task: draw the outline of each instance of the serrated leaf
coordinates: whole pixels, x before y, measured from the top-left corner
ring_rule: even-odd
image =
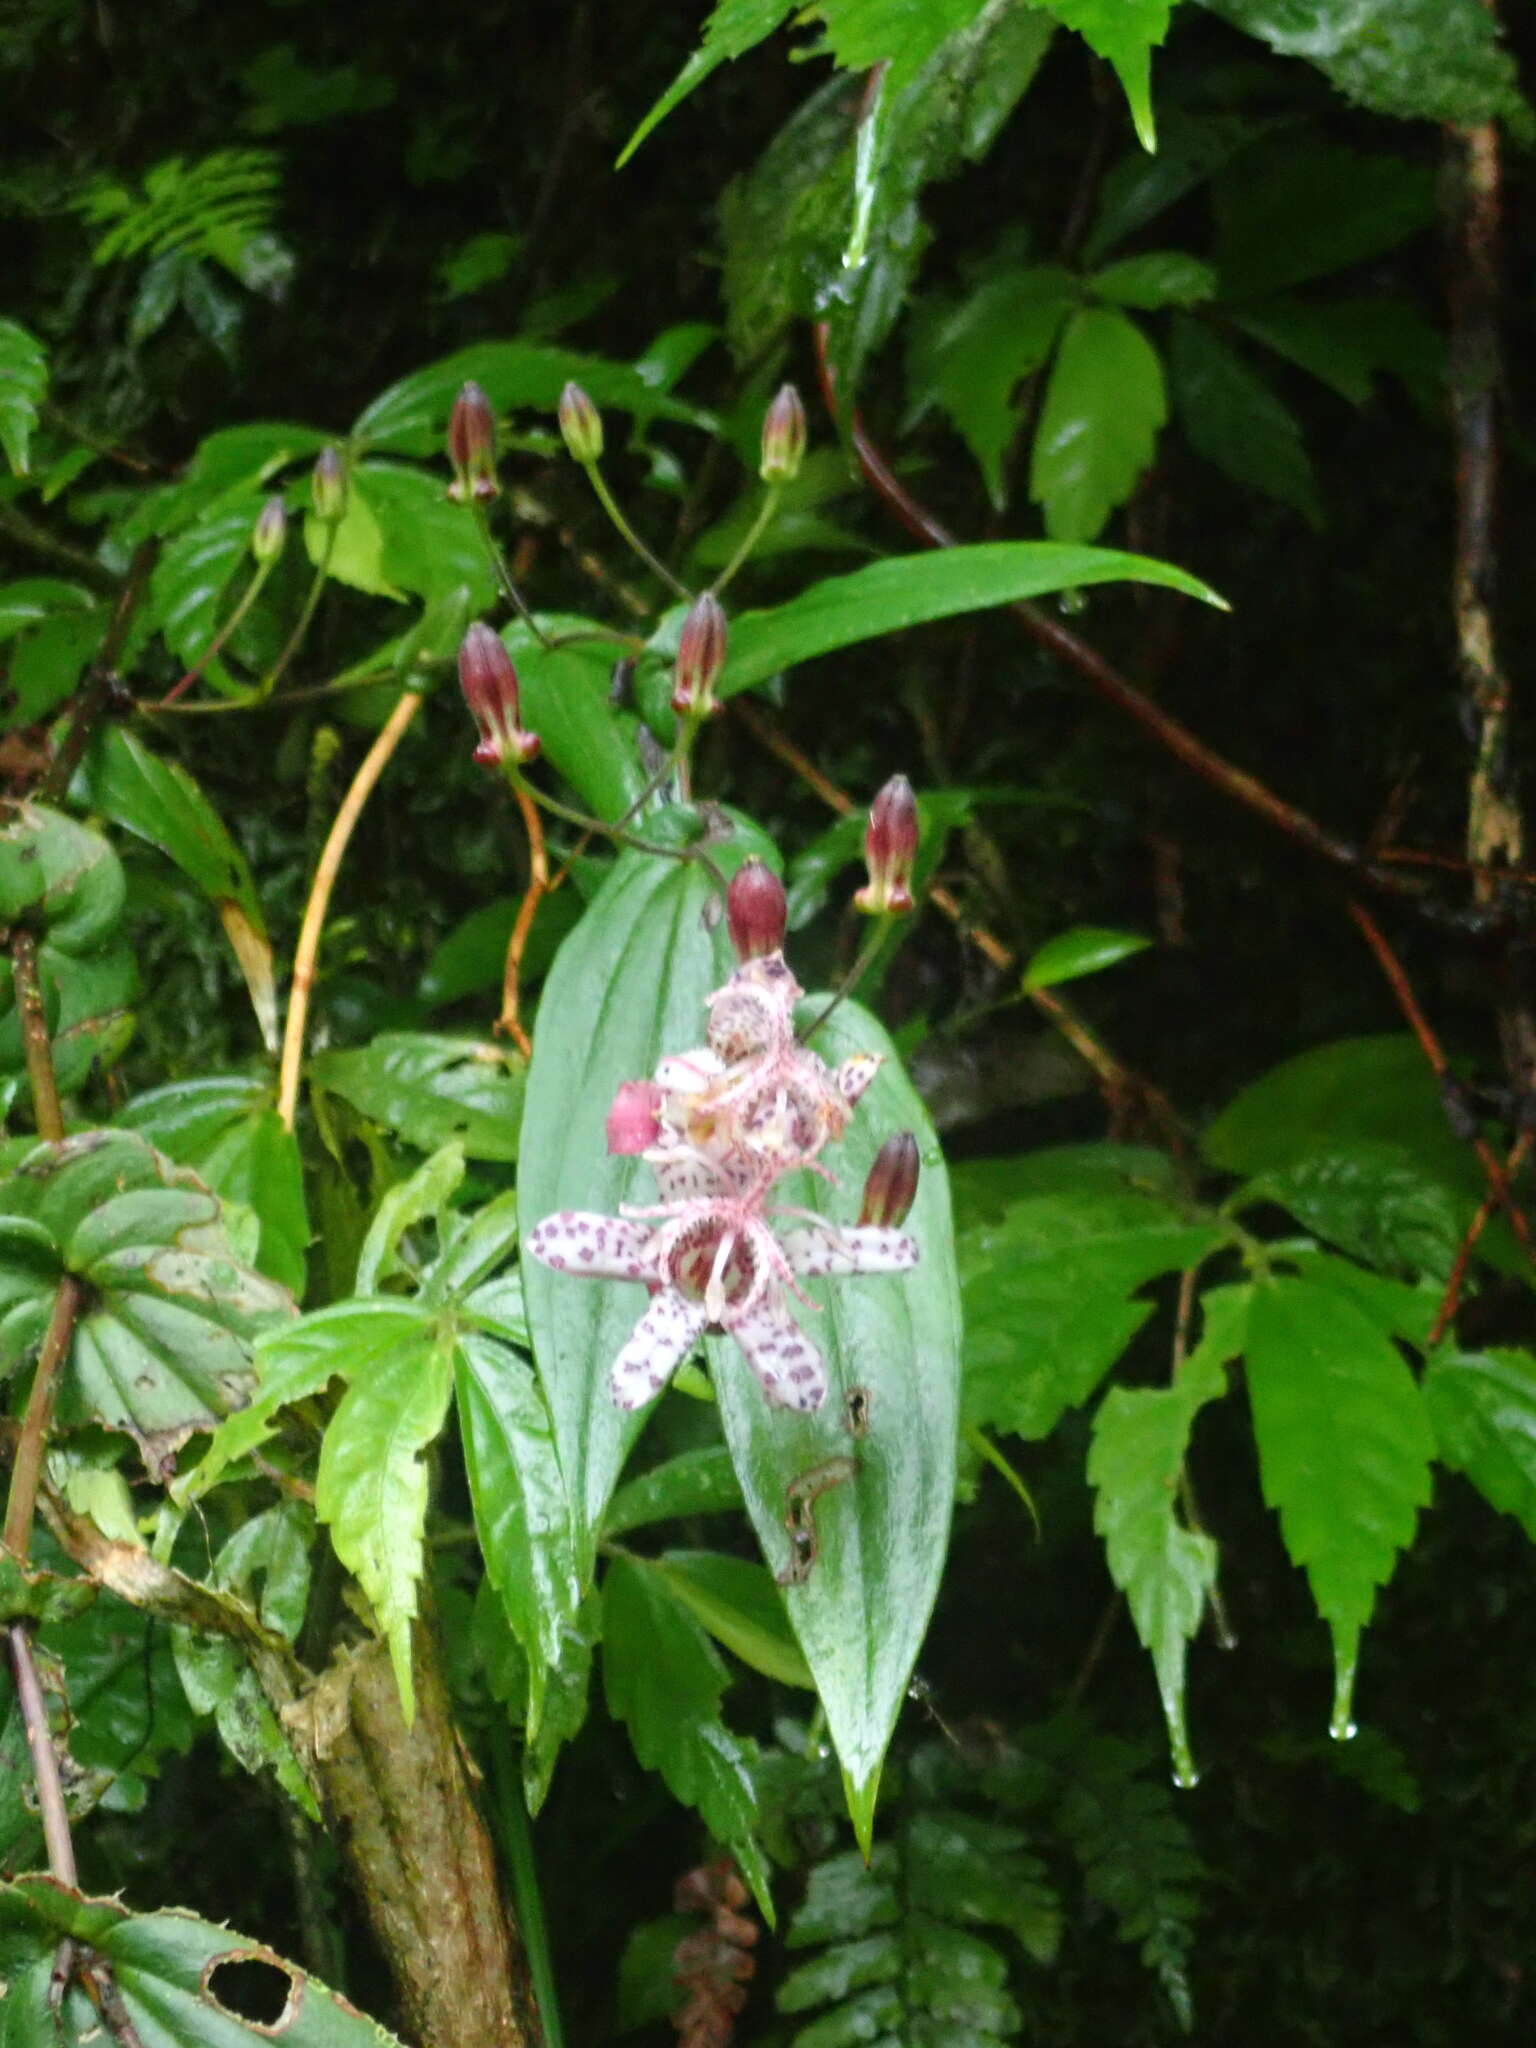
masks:
[[[1201,1407],[1224,1391],[1222,1365],[1243,1349],[1251,1289],[1229,1287],[1202,1297],[1205,1324],[1200,1341],[1171,1387],[1110,1390],[1095,1416],[1087,1471],[1096,1494],[1094,1524],[1104,1541],[1111,1576],[1126,1596],[1139,1637],[1152,1656],[1178,1778],[1191,1785],[1195,1776],[1184,1717],[1185,1648],[1197,1630],[1217,1573],[1217,1548],[1209,1536],[1185,1526],[1178,1518],[1179,1482],[1194,1420]]]
[[[785,1603],[827,1714],[860,1844],[868,1849],[881,1767],[935,1598],[948,1542],[959,1417],[960,1309],[947,1176],[937,1137],[883,1029],[859,1004],[842,1003],[817,1035],[817,1050],[830,1065],[863,1051],[885,1059],[845,1139],[830,1158],[840,1188],[806,1175],[790,1199],[844,1222],[879,1146],[894,1131],[912,1131],[922,1159],[918,1193],[906,1227],[922,1248],[916,1272],[810,1286],[823,1312],[815,1318],[815,1341],[827,1357],[831,1392],[821,1412],[805,1416],[770,1410],[734,1343],[709,1341],[717,1402],[751,1518],[770,1569],[787,1571],[793,1556],[785,1525],[791,1483],[836,1459],[855,1468],[813,1503],[818,1553],[802,1583],[788,1586]],[[847,1433],[843,1400],[855,1386],[869,1392],[867,1433],[856,1442]]]
[[[48,358],[42,344],[17,322],[0,319],[0,441],[13,474],[20,476],[28,474],[30,437],[48,384]]]
[[[0,1888],[0,1967],[7,1983],[0,2011],[0,2037],[9,2045],[49,2040],[56,2031],[70,2040],[93,2034],[100,2024],[95,2008],[79,1984],[69,1986],[56,2013],[49,1986],[61,1938],[67,1936],[97,1952],[111,1967],[124,2036],[144,2048],[238,2048],[271,2037],[274,2027],[249,2021],[220,1997],[227,1983],[220,1968],[257,1967],[288,1980],[278,2030],[288,2048],[400,2048],[395,2036],[266,1946],[180,1911],[134,1915],[117,1899],[91,1899],[46,1877],[27,1877]]]
[[[739,58],[772,33],[793,12],[793,0],[719,0],[704,25],[703,43],[689,58],[677,77],[646,114],[625,145],[616,163],[620,169],[660,121],[724,62]]]
[[[1370,1617],[1377,1589],[1389,1579],[1399,1551],[1411,1541],[1418,1509],[1429,1502],[1434,1441],[1424,1401],[1402,1356],[1378,1326],[1346,1299],[1307,1280],[1279,1279],[1254,1289],[1245,1359],[1265,1501],[1278,1512],[1288,1553],[1306,1571],[1314,1599],[1333,1636],[1336,1679],[1332,1725],[1336,1734],[1348,1730],[1359,1636]]]
[[[1152,459],[1168,411],[1161,364],[1155,349],[1127,316],[1110,308],[1090,307],[1075,314],[1065,330],[1047,386],[1032,455],[1029,495],[1042,506],[1048,534],[1056,541],[1087,542],[1095,538],[1116,506],[1126,500]]]
[[[781,1683],[813,1689],[813,1680],[795,1641],[778,1587],[763,1565],[719,1553],[673,1550],[647,1565],[659,1571],[674,1594],[712,1636],[752,1668]]]
[[[384,1031],[362,1049],[325,1051],[310,1063],[313,1083],[343,1097],[353,1108],[429,1153],[456,1140],[472,1158],[510,1162],[517,1157],[517,1124],[523,1096],[523,1075],[505,1051],[496,1043],[446,1034]]]
[[[735,965],[724,922],[703,923],[714,887],[700,866],[625,851],[558,956],[541,999],[521,1134],[522,1212],[526,1226],[564,1208],[617,1213],[620,1202],[652,1199],[654,1179],[642,1162],[606,1152],[604,1120],[620,1082],[652,1073],[662,1052],[683,1050],[702,1040],[706,998]],[[598,1532],[618,1472],[643,1420],[615,1409],[607,1385],[612,1362],[646,1304],[638,1286],[579,1282],[525,1258],[523,1280],[539,1375],[548,1402],[570,1506],[573,1543],[582,1579],[590,1577]],[[728,875],[751,853],[778,863],[772,846],[737,820],[730,839],[709,846],[709,858]],[[693,829],[690,813],[665,813],[647,821],[647,837]]]
[[[8,683],[15,696],[18,723],[32,723],[43,719],[78,689],[82,675],[104,638],[110,614],[105,606],[93,604],[85,608],[60,610],[45,618],[22,638],[9,663]]]
[[[1314,526],[1322,524],[1322,511],[1310,462],[1298,422],[1251,366],[1208,326],[1181,317],[1173,325],[1169,364],[1170,382],[1180,423],[1191,447],[1240,485],[1255,489],[1302,513]]]
[[[1099,1145],[1048,1150],[1013,1160],[967,1163],[955,1171],[960,1220],[957,1239],[966,1322],[964,1410],[968,1421],[1034,1438],[1046,1436],[1067,1409],[1085,1401],[1151,1312],[1152,1303],[1135,1297],[1148,1280],[1195,1264],[1222,1243],[1222,1231],[1207,1219],[1188,1212],[1166,1158],[1150,1150]]]
[[[140,1811],[148,1795],[147,1781],[157,1774],[163,1757],[188,1751],[196,1735],[196,1723],[182,1690],[166,1630],[143,1613],[102,1592],[81,1613],[45,1621],[38,1635],[39,1650],[60,1668],[71,1709],[69,1756],[98,1799],[121,1811]]]
[[[1157,153],[1130,150],[1110,168],[1104,180],[1097,217],[1084,245],[1083,262],[1097,266],[1113,247],[1160,214],[1209,177],[1264,130],[1265,124],[1244,114],[1193,112],[1175,106],[1164,111]]]
[[[1536,1359],[1521,1349],[1499,1349],[1480,1354],[1460,1353],[1431,1361],[1423,1381],[1424,1397],[1444,1461],[1463,1472],[1496,1509],[1514,1516],[1536,1541]]]
[[[496,599],[496,580],[473,522],[460,507],[447,499],[440,478],[402,465],[374,462],[358,465],[351,473],[347,517],[342,524],[343,536],[355,505],[364,508],[376,539],[376,550],[366,564],[379,579],[385,596],[406,591],[431,603],[444,601],[463,591],[470,614],[487,609]],[[324,545],[323,531],[313,519],[306,524],[306,546],[317,561]]]
[[[614,1537],[656,1522],[707,1513],[736,1511],[742,1504],[740,1488],[728,1448],[723,1445],[712,1445],[679,1454],[624,1484],[614,1494],[603,1523],[604,1535]]]
[[[354,1291],[359,1295],[382,1294],[384,1281],[409,1270],[399,1251],[401,1239],[418,1223],[429,1220],[440,1227],[446,1209],[463,1180],[465,1165],[462,1146],[454,1140],[427,1159],[416,1172],[387,1190],[373,1217],[359,1255]]]
[[[134,1435],[149,1469],[159,1477],[187,1436],[243,1405],[253,1384],[252,1347],[258,1335],[292,1316],[291,1297],[232,1256],[216,1199],[198,1179],[128,1132],[96,1131],[32,1149],[0,1188],[0,1362],[11,1368],[44,1333],[59,1277],[73,1273],[88,1291],[76,1327],[57,1409],[62,1423],[96,1421]]]
[[[1243,1193],[1244,1203],[1275,1201],[1318,1235],[1371,1266],[1391,1274],[1448,1276],[1478,1205],[1471,1191],[1447,1182],[1410,1147],[1358,1139],[1352,1143],[1312,1153],[1284,1168],[1259,1176]]]
[[[349,1387],[326,1428],[316,1480],[315,1513],[328,1525],[338,1558],[359,1578],[388,1644],[407,1725],[415,1717],[410,1628],[416,1613],[428,1492],[428,1472],[419,1455],[441,1431],[453,1385],[453,1330],[423,1320],[408,1339],[370,1359],[365,1370],[352,1362]]]
[[[1153,942],[1138,934],[1093,927],[1076,927],[1045,942],[1030,958],[1023,975],[1024,989],[1038,989],[1095,973],[1149,948]]]
[[[637,1757],[645,1767],[659,1771],[676,1797],[698,1810],[711,1832],[724,1844],[749,1843],[756,1821],[756,1801],[751,1772],[756,1747],[731,1735],[718,1711],[729,1679],[726,1669],[701,1627],[675,1597],[659,1574],[626,1557],[617,1557],[609,1565],[602,1592],[605,1695],[610,1712],[628,1727]]]
[[[1150,94],[1150,51],[1165,39],[1173,0],[1043,0],[1051,13],[1066,26],[1080,33],[1093,51],[1113,66],[1125,92],[1139,139],[1148,152],[1157,148]]]

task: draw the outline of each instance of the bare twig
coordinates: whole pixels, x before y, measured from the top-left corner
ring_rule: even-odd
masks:
[[[14,1456],[6,1509],[3,1539],[7,1551],[24,1563],[28,1556],[44,1453],[59,1375],[67,1358],[84,1292],[81,1282],[68,1272],[58,1282],[50,1319],[42,1344]]]
[[[519,908],[506,953],[501,1011],[495,1026],[497,1032],[512,1038],[525,1058],[531,1055],[531,1043],[520,1021],[520,971],[523,954],[538,905],[549,891],[550,885],[546,847],[539,811],[520,782],[513,781],[513,792],[521,813],[529,840],[530,882]]]
[[[69,1823],[55,1751],[27,1624],[21,1620],[8,1624],[7,1639],[18,1703],[21,1710],[32,1765],[51,1876],[73,1889],[78,1881]]]

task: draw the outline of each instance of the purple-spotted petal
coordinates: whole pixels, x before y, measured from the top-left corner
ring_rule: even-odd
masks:
[[[794,1319],[780,1295],[763,1301],[745,1314],[728,1318],[726,1328],[743,1353],[769,1404],[809,1413],[820,1408],[827,1394],[827,1376],[824,1358]]]
[[[805,1276],[847,1277],[852,1275],[901,1273],[916,1268],[920,1254],[917,1239],[902,1231],[881,1225],[839,1227],[829,1224],[800,1227],[782,1233],[779,1244],[793,1272]]]
[[[556,1270],[580,1276],[616,1280],[645,1281],[652,1277],[646,1260],[651,1233],[628,1219],[590,1212],[563,1211],[543,1219],[526,1237],[526,1248],[538,1260]]]
[[[673,1289],[666,1289],[654,1298],[616,1358],[611,1372],[610,1391],[615,1404],[624,1411],[634,1410],[657,1395],[705,1328],[706,1318],[702,1305],[690,1302]]]
[[[851,1056],[836,1069],[834,1076],[839,1092],[850,1106],[856,1105],[870,1085],[883,1061],[880,1054],[859,1053]]]

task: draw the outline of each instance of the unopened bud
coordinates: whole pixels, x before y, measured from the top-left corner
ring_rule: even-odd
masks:
[[[606,1140],[609,1153],[615,1155],[638,1155],[655,1145],[661,1133],[659,1114],[663,1091],[655,1081],[639,1080],[620,1084],[606,1118]]]
[[[713,691],[725,664],[727,645],[727,625],[724,610],[712,593],[706,592],[693,603],[682,625],[675,665],[671,703],[674,713],[700,718],[707,717],[717,709]]]
[[[866,1178],[859,1218],[860,1226],[898,1227],[906,1220],[916,1196],[920,1166],[918,1147],[914,1134],[904,1131],[886,1139],[877,1153]]]
[[[726,901],[729,936],[741,962],[781,951],[786,931],[787,903],[783,883],[761,859],[749,858],[736,873],[728,887]]]
[[[251,552],[258,565],[266,566],[275,561],[281,552],[285,541],[287,520],[284,502],[280,496],[272,496],[266,500],[252,530],[250,541]]]
[[[448,490],[449,497],[460,503],[491,500],[500,493],[496,473],[496,424],[494,410],[484,390],[474,380],[464,383],[454,403],[448,429],[448,453],[455,477]]]
[[[785,383],[768,406],[763,423],[760,475],[765,482],[776,485],[792,481],[799,473],[806,445],[806,415],[797,388]]]
[[[855,895],[856,908],[871,914],[909,913],[914,907],[911,890],[912,870],[918,844],[919,824],[916,800],[907,778],[897,774],[884,785],[871,808],[865,839],[865,854],[869,880]]]
[[[339,523],[345,514],[348,496],[348,478],[346,465],[340,450],[335,445],[328,445],[317,457],[311,479],[313,508],[317,519],[326,524]]]
[[[458,661],[461,689],[482,736],[472,758],[482,766],[517,765],[534,757],[540,749],[539,737],[521,729],[518,679],[511,658],[497,633],[482,621],[470,625],[461,644]]]
[[[568,452],[577,463],[587,467],[601,460],[604,447],[604,433],[601,415],[588,394],[572,380],[564,386],[558,404],[558,423]]]

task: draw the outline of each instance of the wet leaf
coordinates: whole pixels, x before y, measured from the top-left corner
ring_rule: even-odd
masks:
[[[1134,322],[1112,307],[1089,307],[1075,314],[1065,329],[1047,385],[1032,453],[1029,495],[1042,507],[1047,531],[1057,542],[1090,542],[1100,533],[1111,512],[1130,497],[1143,471],[1151,464],[1168,411],[1160,356]]]
[[[516,1159],[518,1122],[523,1096],[523,1075],[507,1053],[494,1042],[436,1033],[383,1032],[362,1049],[324,1051],[309,1064],[314,1084],[343,1097],[357,1111],[429,1153],[456,1139],[472,1158],[505,1161]]]
[[[729,1451],[724,1445],[712,1445],[679,1454],[624,1484],[615,1493],[604,1521],[604,1534],[613,1537],[656,1522],[706,1513],[740,1510],[741,1493]]]
[[[48,385],[48,357],[41,343],[17,322],[0,319],[0,441],[13,475],[22,476],[29,472],[29,441]]]
[[[1148,948],[1152,942],[1139,934],[1089,927],[1076,927],[1045,942],[1032,956],[1024,971],[1023,986],[1027,989],[1042,988],[1095,973]]]
[[[704,1551],[675,1550],[645,1564],[661,1573],[673,1593],[716,1641],[724,1645],[751,1668],[784,1684],[814,1689],[814,1681],[792,1634],[781,1592],[764,1566],[737,1557]]]
[[[1049,11],[1067,27],[1079,32],[1093,51],[1114,67],[1125,93],[1140,142],[1149,152],[1157,147],[1150,92],[1150,51],[1165,39],[1173,0],[1043,0]]]
[[[1536,1541],[1536,1361],[1529,1352],[1511,1348],[1433,1359],[1423,1380],[1424,1397],[1444,1460],[1467,1476],[1494,1507],[1515,1517]]]

